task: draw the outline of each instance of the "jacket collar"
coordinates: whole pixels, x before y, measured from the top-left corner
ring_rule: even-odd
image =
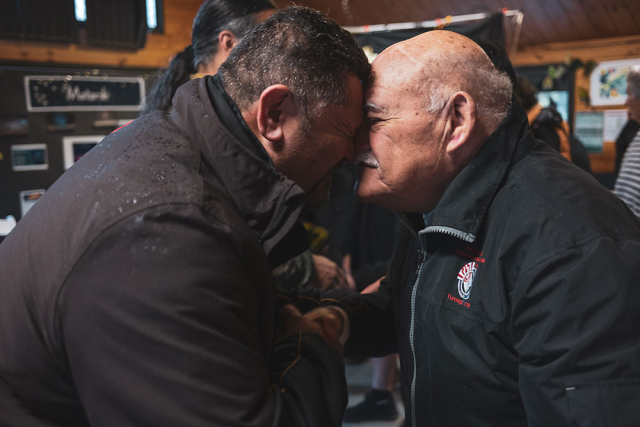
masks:
[[[260,143],[251,132],[237,109],[223,89],[210,75],[204,78],[193,80],[180,87],[173,100],[174,107],[171,113],[171,120],[182,129],[202,155],[203,162],[209,166],[217,181],[225,189],[228,196],[234,203],[240,214],[262,244],[271,266],[275,267],[304,251],[308,246],[307,233],[298,219],[306,200],[306,194],[300,187],[274,169],[270,159]],[[216,90],[210,91],[212,85]]]
[[[419,233],[441,233],[448,234],[468,242],[475,240],[488,208],[502,182],[509,167],[527,154],[533,148],[534,140],[528,125],[527,116],[515,98],[506,117],[495,132],[491,135],[477,154],[450,184],[433,212],[429,223]],[[420,229],[414,226],[419,222],[412,215],[400,214],[401,219],[416,233]]]

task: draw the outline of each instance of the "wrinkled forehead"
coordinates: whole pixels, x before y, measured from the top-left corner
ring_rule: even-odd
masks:
[[[366,86],[366,92],[380,88],[384,88],[395,87],[399,90],[409,89],[416,84],[416,73],[421,68],[421,64],[414,59],[396,50],[384,50],[373,62],[371,66],[371,75]]]

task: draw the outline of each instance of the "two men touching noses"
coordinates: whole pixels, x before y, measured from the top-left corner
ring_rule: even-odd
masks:
[[[530,134],[526,115],[512,98],[510,81],[471,39],[446,31],[430,32],[387,48],[371,65],[351,35],[324,15],[300,6],[277,11],[243,38],[215,75],[192,80],[177,89],[170,114],[156,110],[110,135],[72,167],[44,195],[0,246],[0,262],[4,269],[0,301],[0,425],[50,427],[59,425],[218,426],[340,426],[347,399],[342,351],[376,357],[399,352],[407,426],[489,426],[634,425],[640,384],[640,345],[634,325],[640,324],[640,224],[620,200]],[[318,206],[329,197],[331,170],[344,161],[358,161],[357,197],[395,211],[403,226],[388,273],[377,292],[364,295],[335,291],[295,300],[304,315],[291,305],[282,307],[272,270],[307,249],[306,231],[298,219],[305,206]]]

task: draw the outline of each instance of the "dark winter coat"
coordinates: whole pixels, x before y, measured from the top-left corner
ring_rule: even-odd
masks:
[[[0,246],[0,425],[20,427],[69,426],[339,426],[347,402],[342,358],[318,336],[303,334],[277,342],[277,310],[272,268],[304,250],[307,243],[305,229],[297,220],[306,196],[300,187],[276,172],[218,84],[210,77],[185,84],[177,93],[170,116],[159,111],[139,119],[104,139],[55,183]]]
[[[421,215],[400,215],[405,225],[386,281],[377,294],[345,298],[342,303],[351,317],[351,334],[346,348],[375,355],[400,352],[407,426],[421,427],[500,426],[558,427],[563,426],[637,426],[640,389],[640,223],[621,201],[586,173],[578,169],[551,148],[532,137],[525,114],[516,106],[474,159],[453,181],[425,225]]]

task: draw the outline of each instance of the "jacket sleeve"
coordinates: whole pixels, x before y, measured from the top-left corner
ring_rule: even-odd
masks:
[[[275,332],[275,320],[267,322],[268,288],[245,263],[256,249],[229,238],[228,226],[211,226],[219,221],[208,217],[196,206],[182,205],[169,208],[154,208],[122,220],[96,239],[86,251],[65,283],[57,304],[59,330],[78,393],[91,425],[99,426],[339,426],[347,398],[342,357],[319,337],[306,334],[288,337],[277,344],[269,358],[265,357]]]
[[[350,324],[350,335],[345,347],[345,354],[372,357],[380,357],[398,352],[396,336],[396,325],[401,314],[395,308],[399,306],[398,300],[400,295],[408,264],[414,265],[408,257],[410,252],[406,249],[413,243],[413,235],[403,226],[399,232],[394,254],[389,265],[385,279],[381,283],[378,292],[369,294],[360,294],[348,291],[339,290],[329,291],[311,290],[294,295],[287,295],[289,300],[297,304],[303,313],[322,305],[331,304],[338,304],[348,313]]]
[[[640,324],[640,273],[640,243],[631,241],[617,241],[606,238],[598,238],[573,248],[553,254],[528,268],[519,278],[512,296],[512,331],[514,346],[520,358],[519,384],[530,427],[577,425],[585,427],[592,426],[635,425],[638,421],[637,399],[640,393],[640,334],[637,329]]]

